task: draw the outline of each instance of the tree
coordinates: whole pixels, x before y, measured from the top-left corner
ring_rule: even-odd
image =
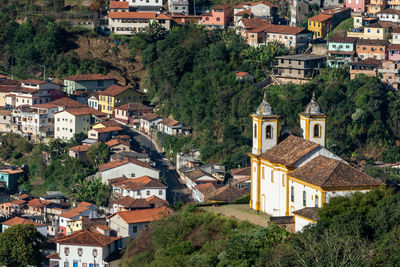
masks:
[[[27,266],[29,265],[34,266],[41,266],[44,261],[44,257],[41,252],[45,247],[46,242],[44,236],[40,234],[32,224],[25,225],[16,225],[11,227],[4,232],[0,234],[0,264],[6,266],[12,267]]]
[[[78,202],[84,201],[94,203],[99,206],[104,205],[104,206],[108,204],[108,201],[111,195],[112,188],[108,185],[102,183],[101,179],[96,179],[91,181],[87,180],[84,180],[78,183],[74,189],[74,196]]]
[[[94,166],[98,166],[107,162],[108,162],[110,156],[110,152],[109,147],[105,144],[101,142],[99,142],[89,147],[87,154],[90,161]]]
[[[154,43],[165,38],[167,34],[167,32],[165,28],[155,21],[152,22],[151,21],[147,27],[146,26],[143,33],[144,35],[144,37],[147,43]]]

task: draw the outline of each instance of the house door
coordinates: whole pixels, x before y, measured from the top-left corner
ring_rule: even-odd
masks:
[[[94,267],[94,264],[90,263],[89,266],[90,267]]]
[[[73,267],[78,267],[78,262],[76,261],[73,262]]]

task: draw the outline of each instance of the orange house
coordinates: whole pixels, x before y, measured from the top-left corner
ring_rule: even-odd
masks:
[[[227,27],[230,21],[231,13],[231,9],[230,5],[226,4],[222,4],[214,7],[211,12],[206,13],[202,15],[202,25],[203,25],[207,28],[223,28]]]

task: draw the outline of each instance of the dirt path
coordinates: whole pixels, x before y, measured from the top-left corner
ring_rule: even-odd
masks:
[[[251,211],[248,204],[229,204],[231,205],[211,206],[203,207],[202,209],[229,217],[244,221],[249,221],[249,222],[260,226],[265,227],[268,225],[269,221],[269,216]]]

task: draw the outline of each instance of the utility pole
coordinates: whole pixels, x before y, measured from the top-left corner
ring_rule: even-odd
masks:
[[[46,66],[45,65],[41,65],[41,68],[42,66],[44,70],[43,75],[43,81],[45,81],[46,71]]]

